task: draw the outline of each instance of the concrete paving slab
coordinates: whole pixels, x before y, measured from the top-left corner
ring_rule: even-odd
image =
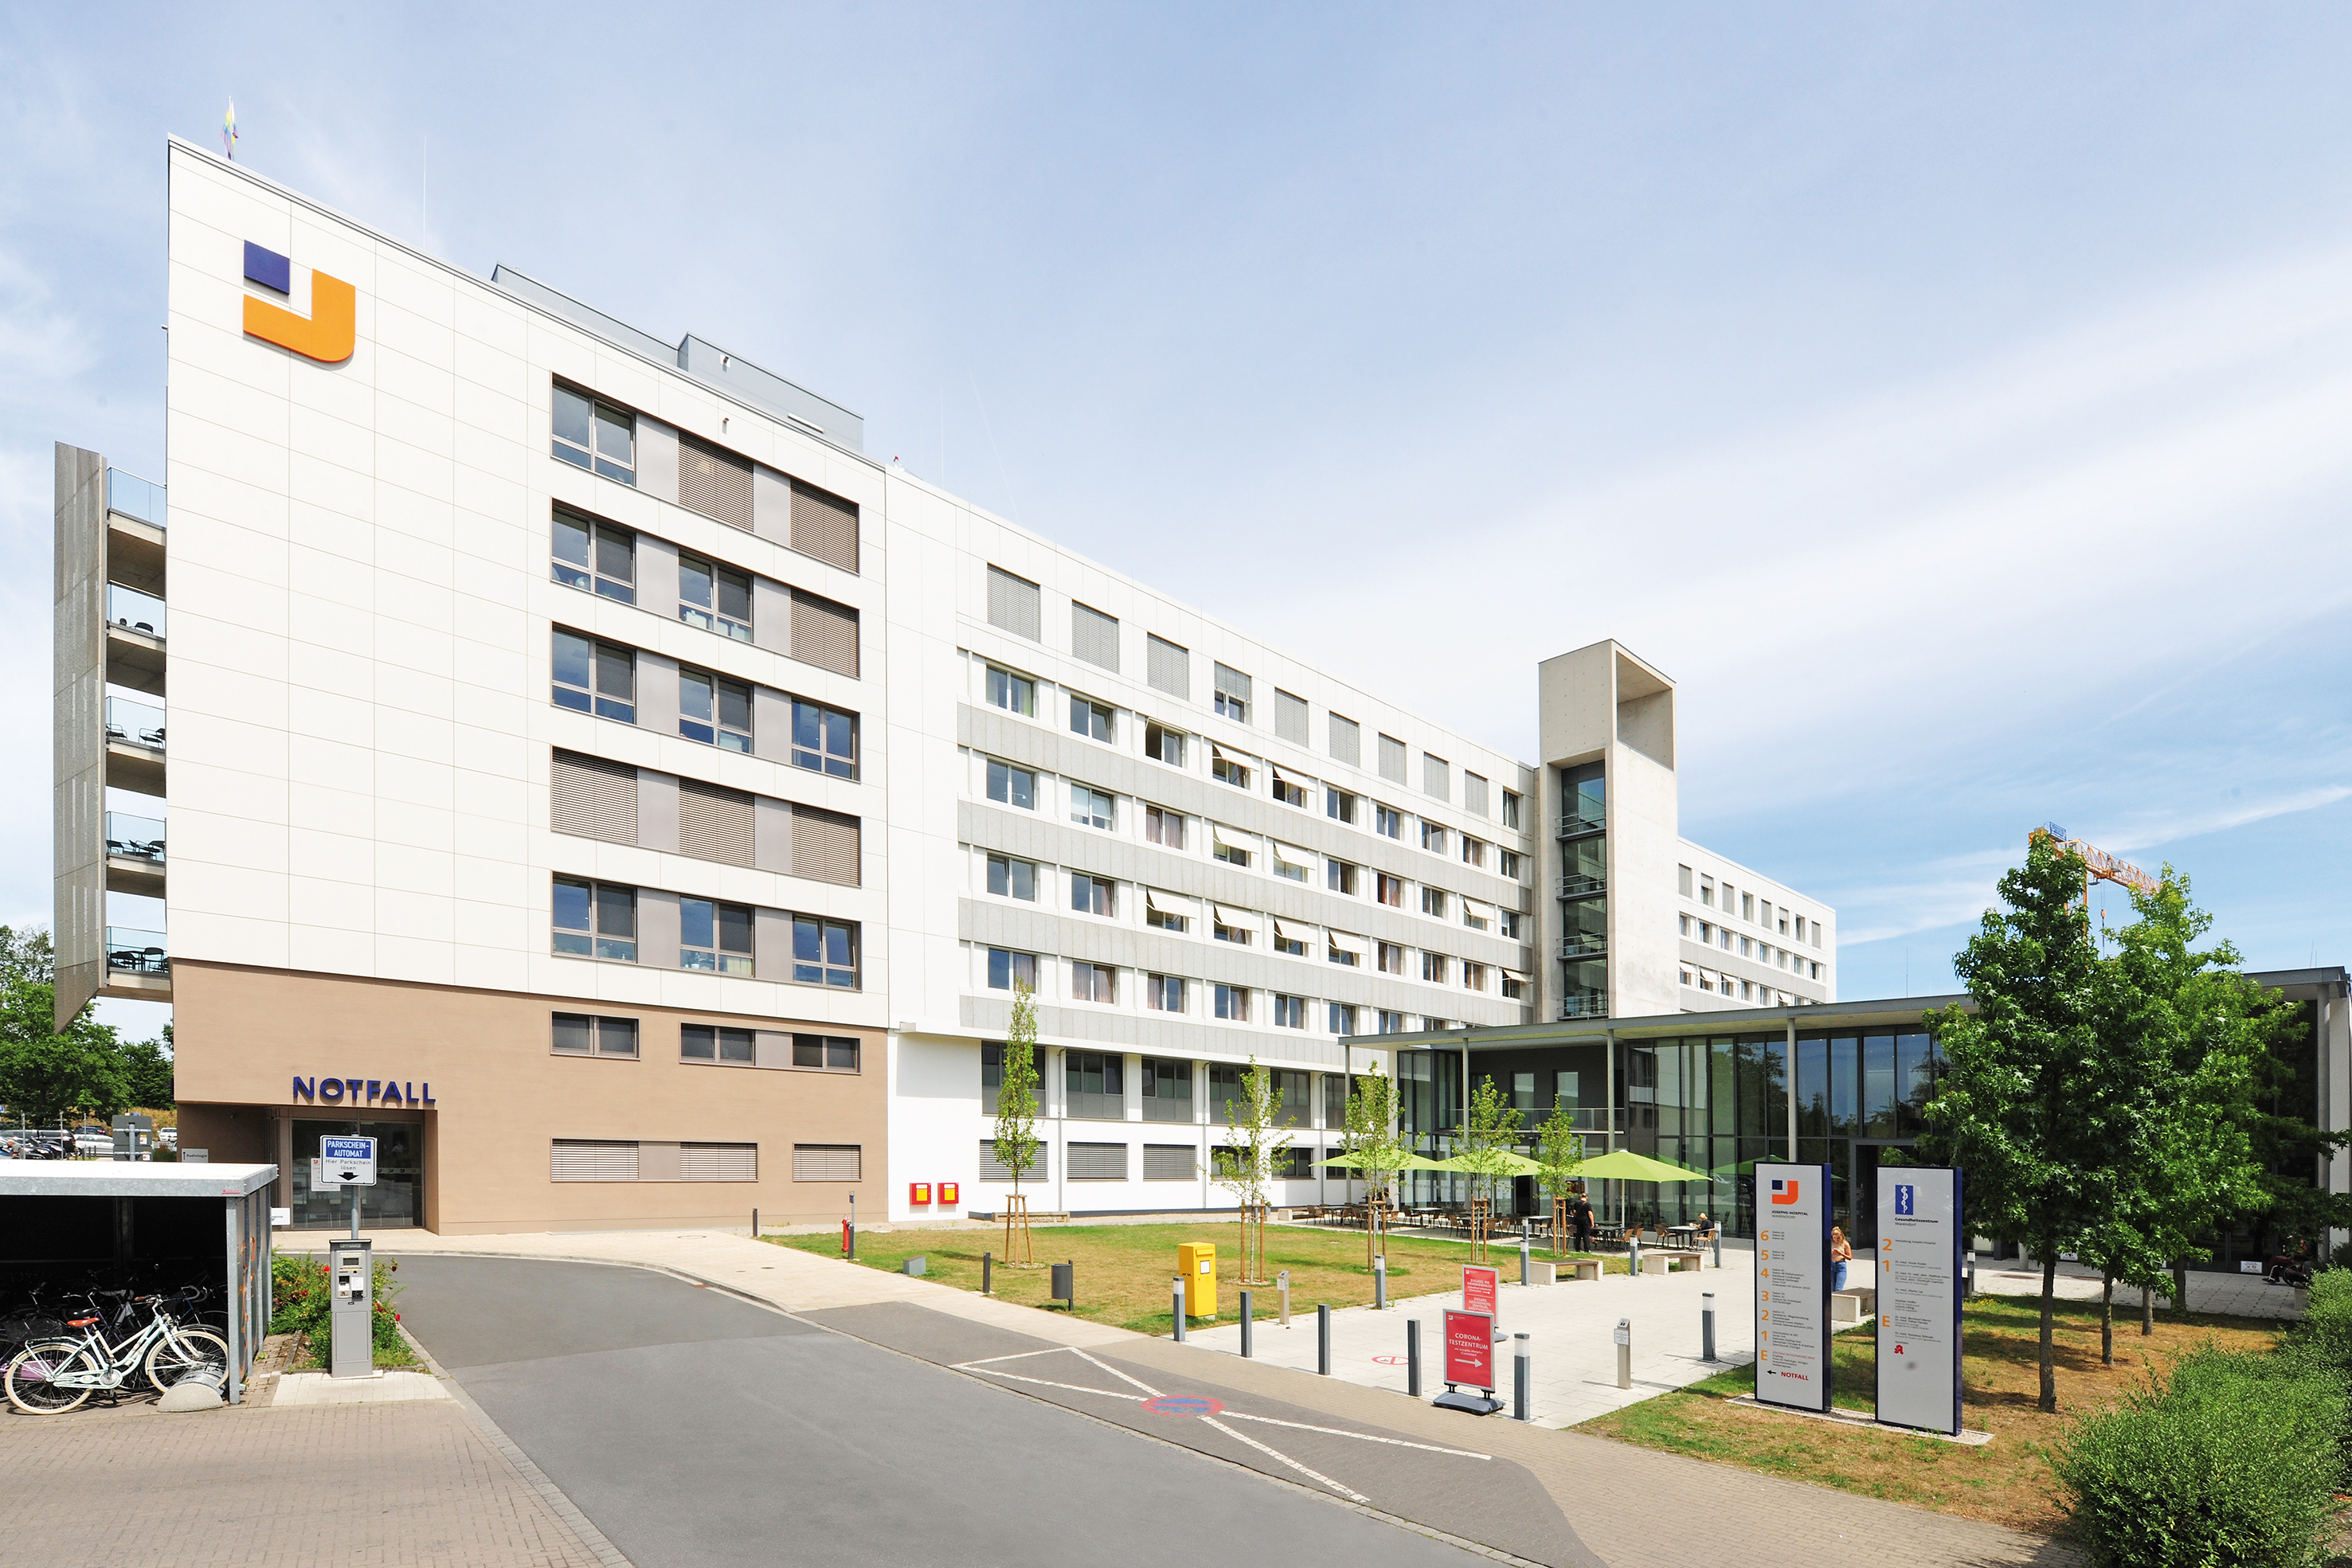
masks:
[[[385,1368],[371,1378],[338,1379],[324,1372],[291,1373],[279,1375],[270,1402],[273,1408],[315,1406],[368,1405],[448,1399],[449,1394],[431,1373]]]

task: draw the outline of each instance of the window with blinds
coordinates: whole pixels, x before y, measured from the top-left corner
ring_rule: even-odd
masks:
[[[758,1181],[758,1147],[757,1144],[684,1143],[679,1147],[679,1179],[691,1182],[754,1182]]]
[[[1328,715],[1329,751],[1334,759],[1351,767],[1361,767],[1360,727],[1357,722],[1333,713]]]
[[[793,1180],[799,1181],[840,1182],[861,1180],[862,1145],[828,1145],[794,1144],[793,1153]]]
[[[679,783],[679,852],[689,856],[748,867],[756,865],[755,798],[750,793],[699,780],[682,779]]]
[[[1076,657],[1115,673],[1120,669],[1119,621],[1073,600],[1072,606],[1072,651]]]
[[[1066,1175],[1069,1180],[1126,1180],[1128,1172],[1127,1145],[1123,1143],[1073,1143],[1067,1145]]]
[[[1277,737],[1303,747],[1307,745],[1310,716],[1309,706],[1306,700],[1277,687],[1275,694],[1275,727]]]
[[[635,1182],[638,1176],[638,1144],[634,1141],[554,1139],[551,1145],[551,1180],[558,1182]]]
[[[1423,753],[1424,781],[1423,786],[1424,792],[1441,800],[1451,800],[1449,763],[1444,759]]]
[[[990,564],[987,570],[987,621],[992,625],[1034,642],[1042,640],[1042,597],[1039,584]]]
[[[1466,770],[1464,774],[1464,806],[1466,810],[1480,817],[1487,816],[1489,810],[1488,780],[1483,777]]]
[[[1213,666],[1213,681],[1216,693],[1246,703],[1252,700],[1253,686],[1250,675],[1216,662]]]
[[[680,431],[678,466],[678,500],[683,507],[748,531],[753,527],[753,466],[750,460]]]
[[[1147,634],[1147,681],[1154,689],[1190,700],[1189,650],[1154,635]]]
[[[795,478],[791,479],[791,549],[854,573],[859,570],[859,509],[856,503]]]
[[[845,885],[858,885],[861,876],[861,823],[859,818],[796,802],[793,808],[793,875]]]
[[[1400,785],[1406,783],[1408,749],[1403,742],[1381,733],[1379,737],[1379,772],[1382,778]]]
[[[1193,1146],[1187,1145],[1148,1145],[1144,1146],[1143,1176],[1145,1180],[1188,1180],[1196,1175],[1197,1153]]]
[[[635,767],[557,748],[552,757],[551,825],[553,831],[633,844],[637,841],[637,770]]]
[[[984,1181],[1011,1182],[1013,1175],[997,1159],[994,1140],[980,1140],[979,1179]],[[1034,1162],[1021,1176],[1024,1183],[1047,1180],[1049,1176],[1049,1146],[1041,1141],[1034,1151]]]
[[[859,613],[855,608],[796,589],[792,589],[791,657],[853,678],[859,674]]]

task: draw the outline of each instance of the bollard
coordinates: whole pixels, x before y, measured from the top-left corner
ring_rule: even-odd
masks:
[[[1180,1275],[1173,1277],[1173,1317],[1174,1326],[1173,1338],[1178,1343],[1184,1343],[1186,1339],[1186,1281]]]
[[[1279,1296],[1279,1325],[1286,1330],[1290,1326],[1290,1281],[1289,1270],[1286,1269],[1277,1273],[1277,1282]]]
[[[1973,1297],[1976,1292],[1977,1255],[1974,1247],[1967,1250],[1962,1294],[1965,1298]]]
[[[854,1262],[856,1257],[856,1196],[854,1192],[849,1195],[849,1212],[846,1223],[847,1257]]]
[[[1329,1375],[1331,1368],[1330,1309],[1328,1304],[1319,1304],[1318,1308],[1318,1371],[1320,1375]]]
[[[1524,1287],[1531,1283],[1531,1269],[1529,1238],[1523,1228],[1519,1249],[1521,1269],[1519,1283]]]
[[[1631,1365],[1631,1350],[1632,1335],[1630,1319],[1622,1318],[1613,1332],[1617,1351],[1617,1386],[1621,1389],[1632,1388]]]
[[[1387,1279],[1385,1255],[1377,1255],[1374,1260],[1373,1274],[1374,1294],[1374,1306],[1376,1311],[1386,1310]]]
[[[1719,1270],[1723,1267],[1722,1257],[1723,1238],[1719,1227],[1713,1239],[1714,1262],[1715,1267]]]
[[[760,1233],[758,1207],[754,1207],[751,1212],[751,1235],[754,1239],[758,1239]]]
[[[982,1257],[982,1283],[981,1293],[985,1296],[992,1292],[992,1253],[984,1250]]]
[[[1524,1331],[1514,1334],[1514,1419],[1523,1423],[1530,1421],[1531,1386],[1531,1354],[1529,1334]]]
[[[1642,1273],[1641,1260],[1641,1245],[1638,1234],[1629,1236],[1629,1271],[1631,1275],[1637,1277]]]
[[[1420,1398],[1423,1387],[1422,1366],[1422,1325],[1419,1318],[1409,1318],[1406,1328],[1408,1382],[1408,1393],[1411,1397]]]
[[[1253,1292],[1247,1289],[1239,1291],[1241,1354],[1244,1359],[1254,1356]]]
[[[1716,1322],[1715,1293],[1708,1291],[1702,1294],[1702,1361],[1712,1364],[1717,1360],[1716,1350]]]

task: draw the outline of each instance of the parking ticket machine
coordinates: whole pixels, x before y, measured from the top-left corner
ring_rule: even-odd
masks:
[[[337,1239],[331,1244],[328,1269],[331,1338],[330,1371],[335,1378],[363,1377],[373,1375],[373,1301],[372,1241],[365,1239]]]

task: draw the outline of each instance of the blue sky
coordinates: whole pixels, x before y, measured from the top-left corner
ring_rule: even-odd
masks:
[[[1948,988],[1950,957],[2031,827],[2047,819],[2148,864],[2175,862],[2257,967],[2352,960],[2352,650],[2344,629],[2352,561],[2352,99],[2340,89],[2352,14],[2326,7],[1284,7],[355,8],[257,16],[5,5],[0,25],[0,654],[26,677],[0,688],[19,759],[0,779],[0,919],[47,917],[49,442],[61,437],[160,474],[164,134],[212,143],[232,92],[252,167],[478,274],[505,261],[671,340],[690,329],[858,410],[872,452],[1527,758],[1535,660],[1614,635],[1680,683],[1685,832],[1840,907],[1846,998]]]

